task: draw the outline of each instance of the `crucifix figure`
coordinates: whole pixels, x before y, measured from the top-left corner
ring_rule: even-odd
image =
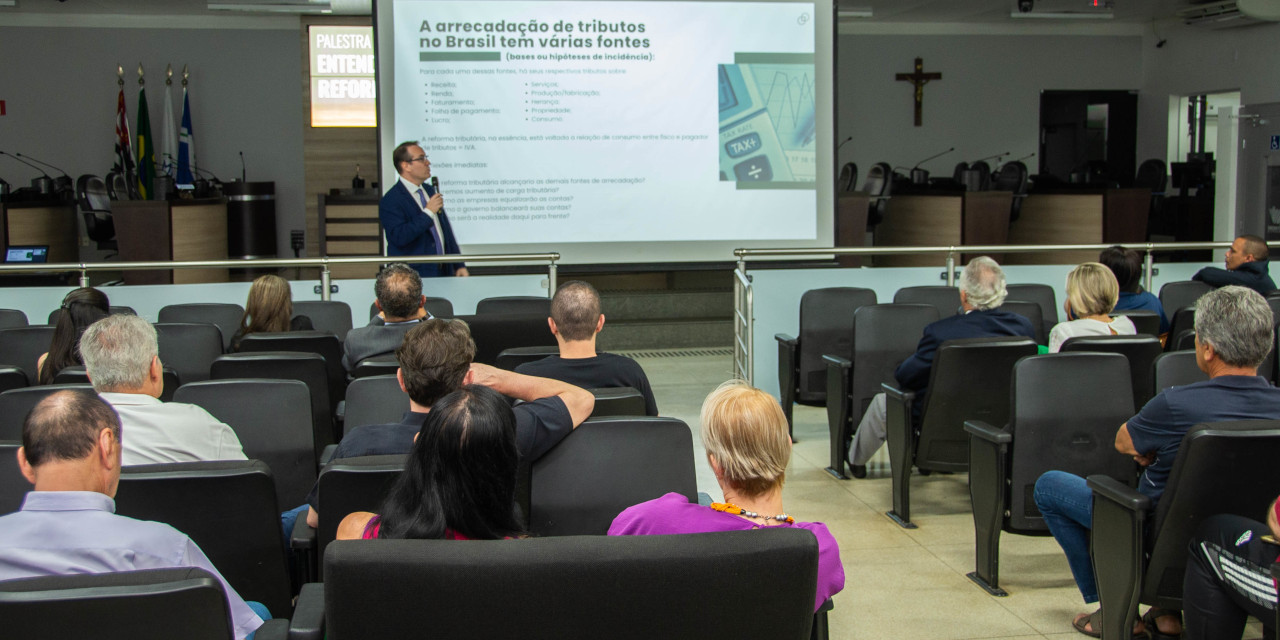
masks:
[[[914,126],[922,126],[922,113],[923,91],[924,85],[933,80],[938,80],[942,79],[942,74],[935,72],[927,73],[923,72],[923,63],[922,58],[915,58],[914,73],[896,73],[896,81],[909,81],[915,86],[914,99]]]

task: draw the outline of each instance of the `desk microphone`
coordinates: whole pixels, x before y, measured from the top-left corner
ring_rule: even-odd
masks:
[[[246,182],[246,172],[244,155],[243,151],[240,151],[239,154],[242,166],[242,172],[241,183]]]
[[[849,136],[837,145],[836,149],[837,153],[842,147],[853,139],[853,136]]]
[[[65,171],[46,162],[41,161],[21,153],[16,153],[15,156],[19,158],[23,158],[44,166],[51,168],[60,173],[70,181],[70,176]]]
[[[1035,156],[1037,154],[1034,152],[1032,153],[1014,160],[1014,162],[1019,162],[1030,158]]]
[[[1003,152],[990,156],[978,159],[972,162],[971,165],[988,160],[996,159],[998,161],[999,158],[1009,155],[1012,152]]]
[[[8,156],[32,168],[34,168],[42,174],[46,178],[52,180],[52,177],[39,167],[21,158],[21,154],[11,154],[0,150],[0,155]]]
[[[910,169],[910,178],[912,183],[918,185],[924,185],[928,184],[929,172],[918,167],[923,163],[940,157],[955,150],[955,146],[918,162]]]
[[[51,168],[63,174],[62,176],[54,179],[55,190],[74,194],[72,178],[63,170],[50,164],[20,153],[16,153],[15,156],[23,159],[32,161]]]

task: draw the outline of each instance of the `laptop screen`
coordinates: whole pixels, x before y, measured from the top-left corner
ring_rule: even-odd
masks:
[[[38,264],[47,262],[48,245],[28,245],[26,246],[8,246],[6,252],[5,263],[23,263]]]

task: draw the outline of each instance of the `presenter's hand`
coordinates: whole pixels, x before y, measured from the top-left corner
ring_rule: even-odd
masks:
[[[427,204],[427,208],[432,214],[438,213],[443,206],[443,198],[441,194],[437,193],[430,198]]]
[[[455,275],[459,277],[469,277],[469,272],[466,267],[462,267],[456,270]]]

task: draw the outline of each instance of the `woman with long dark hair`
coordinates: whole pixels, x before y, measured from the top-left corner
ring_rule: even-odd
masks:
[[[264,333],[309,330],[314,329],[311,320],[306,316],[293,316],[293,311],[290,286],[286,280],[278,276],[269,274],[256,278],[251,286],[239,327],[231,341],[232,351],[239,351],[240,342],[243,337],[252,333]]]
[[[83,365],[78,349],[81,337],[87,327],[98,320],[106,317],[111,313],[108,297],[100,291],[91,287],[72,290],[64,298],[61,304],[49,350],[41,356],[37,363],[38,383],[42,385],[52,384],[57,373],[66,367]]]
[[[410,453],[404,470],[381,505],[380,513],[356,512],[343,519],[336,534],[338,539],[384,538],[403,539],[498,539],[517,537],[523,534],[515,501],[516,472],[518,461],[514,415],[507,400],[499,393],[481,385],[467,385],[434,403]]]

